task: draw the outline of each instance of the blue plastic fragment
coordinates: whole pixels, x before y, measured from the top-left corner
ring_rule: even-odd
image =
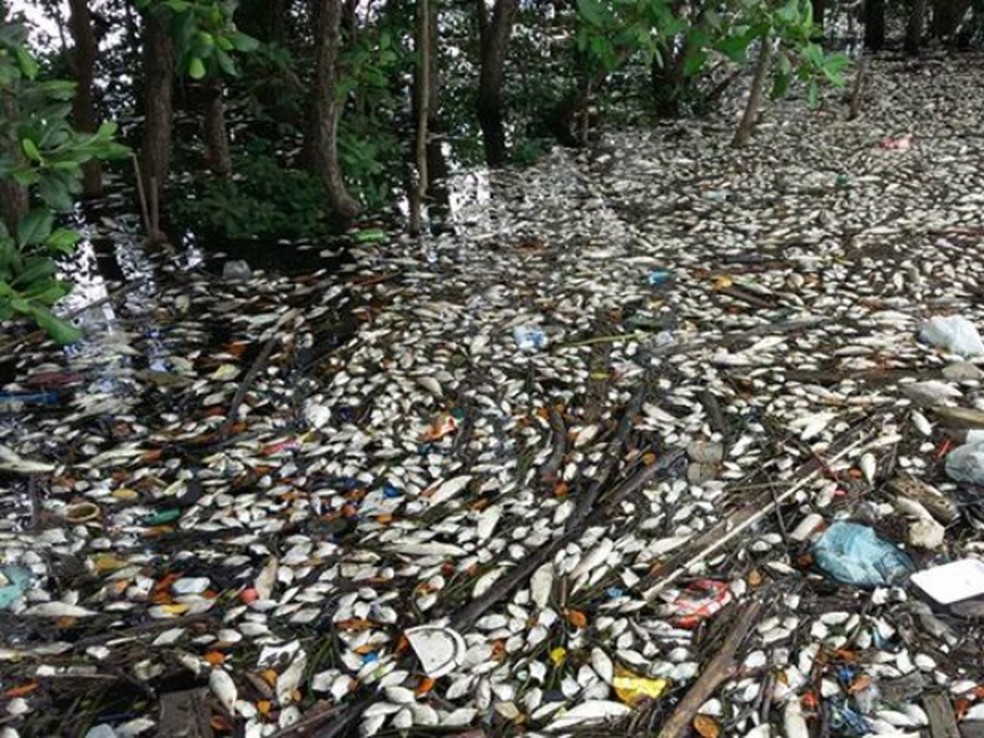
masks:
[[[8,582],[5,586],[0,586],[0,610],[9,609],[22,596],[29,586],[31,577],[30,571],[22,567],[13,565],[0,567],[0,572]]]
[[[11,405],[56,405],[59,401],[59,397],[58,393],[49,391],[39,391],[37,392],[0,392],[0,406]]]
[[[890,586],[901,583],[914,571],[915,567],[910,557],[893,544],[878,537],[874,530],[867,526],[854,523],[838,522],[829,527],[813,546],[813,555],[817,566],[839,583],[868,588]]]
[[[650,286],[661,286],[665,284],[670,280],[671,274],[665,270],[653,270],[648,277],[648,282]]]

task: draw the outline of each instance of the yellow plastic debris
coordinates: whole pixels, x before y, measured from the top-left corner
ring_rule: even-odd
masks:
[[[566,657],[566,649],[562,647],[556,647],[550,651],[549,656],[552,662],[557,666],[563,663]]]
[[[620,672],[614,678],[613,686],[618,697],[627,704],[635,706],[647,699],[656,699],[662,695],[669,683],[667,679],[641,677],[629,672]]]

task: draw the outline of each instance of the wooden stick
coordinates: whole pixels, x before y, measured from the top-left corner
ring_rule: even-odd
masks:
[[[819,465],[813,471],[801,478],[781,494],[773,497],[772,501],[747,515],[731,529],[722,535],[716,537],[702,550],[697,553],[687,561],[677,566],[664,576],[653,586],[644,592],[644,599],[652,600],[668,586],[679,578],[696,563],[704,560],[727,545],[740,534],[761,520],[769,516],[780,506],[824,471],[824,467]],[[860,447],[868,438],[864,436],[836,454],[827,461],[828,466]]]
[[[749,602],[735,617],[735,624],[716,655],[706,666],[697,680],[671,715],[658,734],[658,738],[679,738],[686,733],[691,722],[702,705],[707,701],[720,685],[733,675],[736,665],[736,654],[741,643],[756,620],[762,608],[762,602],[756,598]]]
[[[863,102],[863,93],[866,71],[866,57],[862,55],[857,70],[854,88],[852,93],[848,120],[855,120],[860,116]]]
[[[275,347],[280,341],[281,337],[278,330],[274,330],[273,335],[266,341],[237,390],[230,405],[227,417],[218,432],[217,437],[220,442],[227,439],[235,423],[238,409],[244,400],[248,391],[256,380],[259,374],[266,365]]]
[[[131,154],[135,173],[138,196],[148,241],[153,241],[153,234],[147,198],[142,179],[142,172],[136,154]]]
[[[158,183],[156,177],[152,177],[150,181],[150,220],[152,229],[150,237],[152,243],[156,243],[161,240],[159,236],[160,217]]]

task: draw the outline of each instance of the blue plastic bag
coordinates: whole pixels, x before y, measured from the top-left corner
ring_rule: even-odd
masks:
[[[902,582],[914,571],[915,567],[910,557],[891,543],[879,538],[872,528],[855,523],[839,522],[829,527],[813,546],[813,555],[817,566],[838,582],[859,587],[878,587],[889,586]]]

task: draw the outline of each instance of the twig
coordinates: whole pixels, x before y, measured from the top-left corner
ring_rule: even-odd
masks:
[[[612,514],[621,502],[640,489],[660,473],[672,468],[685,454],[684,449],[674,449],[665,453],[654,463],[646,467],[638,474],[625,482],[610,493],[604,500],[603,513],[607,515]]]
[[[848,120],[856,120],[860,115],[863,102],[863,91],[865,82],[867,58],[862,54],[858,67],[855,80],[855,84],[852,93]]]
[[[483,596],[476,600],[472,600],[466,607],[455,615],[452,620],[452,627],[459,630],[467,628],[487,610],[511,592],[517,586],[528,579],[537,568],[553,557],[556,552],[580,536],[580,530],[576,528],[568,531],[563,535],[541,546],[507,574],[502,576]]]
[[[238,409],[244,400],[247,393],[267,363],[276,345],[280,342],[281,338],[279,331],[275,330],[272,335],[263,346],[237,390],[230,405],[227,417],[217,434],[217,440],[221,442],[227,439],[236,421]]]
[[[553,432],[552,443],[553,449],[540,471],[540,479],[544,482],[552,482],[561,466],[566,450],[567,430],[562,415],[552,403],[549,408],[549,422]]]
[[[372,697],[366,697],[340,714],[338,707],[332,707],[314,712],[310,712],[295,723],[282,729],[273,734],[270,738],[286,738],[294,736],[314,735],[316,730],[325,722],[333,720],[332,724],[324,731],[317,732],[318,738],[333,738],[342,734],[354,719],[358,717],[372,701]]]
[[[728,530],[728,525],[735,521],[728,520],[710,531],[707,538],[709,542],[704,548],[674,567],[655,584],[644,592],[645,599],[652,600],[668,586],[679,578],[693,565],[704,560],[727,545],[737,536],[764,518],[772,514],[778,507],[817,477],[824,472],[826,467],[813,461],[814,469],[799,479],[784,492],[763,505],[741,510],[735,517],[741,519]],[[826,463],[827,467],[861,446],[868,436],[863,436],[830,458]]]
[[[136,178],[136,185],[142,216],[149,241],[153,241],[153,234],[152,227],[146,194],[143,183],[141,169],[139,164],[139,160],[136,154],[131,154]]]
[[[643,338],[647,335],[645,332],[638,331],[631,333],[616,334],[604,336],[597,336],[587,339],[557,345],[557,349],[577,348],[606,343],[616,343],[628,340],[639,340]]]
[[[685,734],[693,718],[701,707],[722,683],[732,676],[735,669],[737,650],[758,616],[762,608],[762,601],[757,598],[749,602],[735,617],[735,624],[719,651],[703,670],[700,676],[687,693],[659,732],[658,738],[678,738]]]
[[[183,627],[200,622],[205,622],[213,620],[212,616],[203,613],[176,618],[151,621],[123,630],[106,632],[76,641],[72,644],[74,649],[78,650],[118,639],[125,639],[156,631],[179,627]]]
[[[163,240],[160,235],[160,221],[158,181],[155,176],[150,179],[150,220],[152,228],[150,238],[152,242]]]
[[[632,429],[634,417],[639,413],[648,388],[649,372],[643,376],[633,397],[623,414],[616,435],[607,447],[603,461],[597,473],[597,477],[590,487],[580,495],[574,512],[569,518],[566,526],[568,531],[578,529],[591,513],[605,485],[614,472],[622,456],[625,443]]]

